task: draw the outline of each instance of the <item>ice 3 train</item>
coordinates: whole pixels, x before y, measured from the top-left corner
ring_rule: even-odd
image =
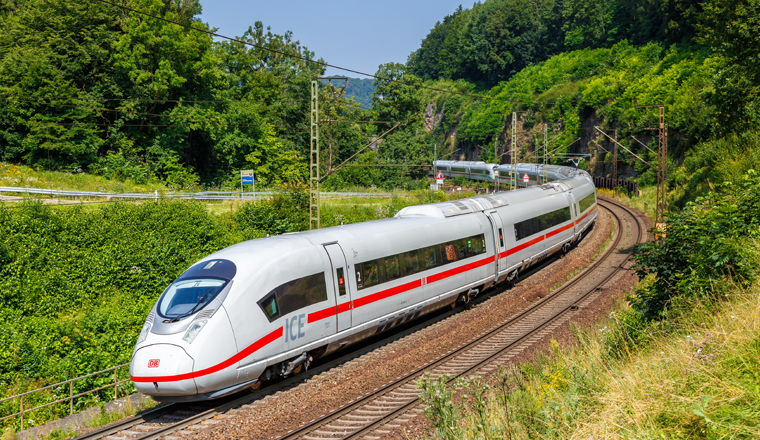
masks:
[[[166,288],[150,312],[140,334],[131,359],[130,374],[138,390],[160,401],[188,401],[218,398],[249,386],[255,388],[263,381],[297,373],[308,367],[312,360],[462,299],[466,301],[494,284],[514,280],[519,273],[556,252],[566,252],[597,220],[596,190],[588,173],[571,168],[554,166],[546,169],[551,182],[517,190],[447,202],[403,208],[392,218],[247,241],[221,250],[197,262]]]

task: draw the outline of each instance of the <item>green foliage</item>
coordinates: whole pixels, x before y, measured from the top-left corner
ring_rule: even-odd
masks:
[[[716,107],[718,111],[714,119],[720,126],[719,132],[724,134],[733,130],[739,131],[756,126],[760,118],[760,27],[760,1],[756,0],[743,1],[731,0],[708,0],[703,3],[704,11],[700,28],[700,40],[708,45],[723,58],[716,75],[714,89],[708,97]]]
[[[760,178],[751,170],[741,181],[723,184],[716,193],[710,193],[687,204],[681,212],[672,213],[666,218],[667,228],[665,236],[656,241],[637,246],[633,256],[636,263],[634,269],[640,278],[653,274],[655,278],[652,282],[643,284],[630,299],[635,310],[648,318],[661,317],[673,299],[677,297],[691,299],[709,297],[713,293],[712,284],[716,278],[727,276],[744,285],[755,280],[758,267],[747,248],[748,240],[760,237]]]
[[[285,233],[302,231],[309,229],[309,193],[297,187],[286,192],[275,194],[273,198],[265,203],[245,203],[237,211],[234,218],[235,222],[247,238],[259,238],[264,233],[268,235],[277,235]]]
[[[434,133],[449,134],[456,128],[456,148],[470,148],[474,145],[490,149],[494,135],[500,136],[512,123],[504,117],[515,110],[524,114],[523,130],[541,123],[550,123],[549,148],[561,152],[563,147],[582,137],[586,140],[575,144],[570,151],[577,151],[585,142],[589,149],[597,148],[598,153],[605,152],[587,140],[590,135],[583,123],[589,118],[597,125],[616,128],[621,143],[641,157],[649,153],[630,137],[642,138],[641,132],[657,123],[656,111],[633,109],[632,102],[636,96],[640,103],[663,102],[667,105],[669,131],[679,135],[670,138],[669,149],[675,155],[683,154],[711,133],[711,106],[700,98],[701,91],[710,84],[716,61],[704,51],[691,47],[671,47],[667,49],[657,43],[636,47],[624,41],[608,49],[586,49],[563,53],[545,61],[528,67],[484,94],[491,99],[471,100],[436,92],[430,94],[428,100],[444,111],[444,118]],[[471,92],[459,82],[440,81],[429,84],[436,88],[451,89],[466,93]],[[639,166],[642,173],[649,169],[621,148],[619,157],[630,167]],[[531,162],[530,158],[519,157],[518,161]]]
[[[420,90],[417,86],[423,83],[416,75],[409,73],[403,64],[395,63],[387,63],[380,66],[375,75],[381,79],[376,79],[374,83],[376,89],[373,95],[373,108],[378,120],[391,121],[402,121],[406,123],[418,122],[421,118],[421,111],[424,106]]]
[[[0,356],[0,395],[14,394],[42,383],[56,382],[127,362],[146,314],[164,288],[196,260],[232,243],[230,234],[198,203],[160,201],[141,204],[108,204],[95,209],[80,207],[55,208],[36,203],[25,203],[0,210]],[[113,382],[113,372],[76,383],[75,393]],[[87,404],[87,399],[78,399],[77,409]],[[35,401],[31,397],[27,403],[30,407]],[[119,373],[122,379],[127,374],[126,370]],[[104,397],[114,391],[105,390]],[[97,393],[89,399],[99,399]]]
[[[459,439],[460,428],[458,423],[462,408],[455,404],[454,399],[455,390],[448,386],[449,376],[445,375],[441,375],[435,378],[429,376],[425,376],[417,382],[417,388],[423,390],[420,398],[425,404],[424,416],[432,423],[436,437],[449,440]]]
[[[696,23],[701,18],[702,4],[695,0],[664,1],[660,0],[595,0],[591,1],[571,0],[561,2],[554,0],[489,0],[482,3],[475,3],[471,9],[458,9],[436,25],[422,42],[421,47],[410,56],[407,64],[411,72],[425,79],[463,79],[484,87],[492,87],[511,78],[525,68],[568,50],[609,47],[626,40],[638,46],[657,41],[667,46],[676,43],[689,43],[694,35]]]
[[[266,182],[304,180],[308,143],[309,81],[323,72],[319,65],[308,61],[315,56],[292,39],[292,34],[274,35],[258,22],[237,39],[299,56],[304,59],[277,56],[272,52],[234,42],[215,43],[211,36],[159,20],[150,19],[101,3],[87,5],[56,0],[51,1],[31,0],[20,5],[8,4],[14,13],[0,15],[0,92],[7,96],[0,103],[0,114],[7,123],[0,132],[0,159],[54,170],[78,168],[114,179],[128,179],[141,183],[159,179],[175,189],[224,183],[229,175],[246,166],[246,157],[264,146],[286,150],[259,159]],[[133,8],[201,29],[210,29],[197,18],[202,11],[198,1],[137,0]],[[267,173],[285,172],[285,177],[267,177]]]

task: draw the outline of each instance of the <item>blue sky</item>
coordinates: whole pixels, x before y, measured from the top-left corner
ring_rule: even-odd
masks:
[[[381,1],[349,0],[310,1],[302,0],[201,0],[203,11],[201,19],[213,27],[219,28],[218,33],[231,37],[239,36],[256,21],[262,21],[265,27],[269,25],[274,33],[281,34],[289,30],[293,32],[294,38],[328,63],[371,74],[375,73],[380,64],[391,62],[405,63],[409,54],[419,48],[421,41],[435,24],[451,13],[461,4],[468,9],[473,3],[460,0],[385,0]],[[359,76],[328,68],[326,75],[346,75],[352,77]]]

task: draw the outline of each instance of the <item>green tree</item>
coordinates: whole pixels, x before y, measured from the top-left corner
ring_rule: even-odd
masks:
[[[305,164],[300,158],[297,152],[286,148],[276,135],[276,131],[272,125],[266,124],[263,128],[260,136],[255,142],[252,152],[245,156],[246,160],[255,166],[256,177],[264,185],[271,183],[291,183],[303,180],[308,169]]]
[[[395,63],[387,63],[380,66],[375,75],[379,78],[375,80],[376,89],[373,98],[374,111],[378,120],[395,121],[403,121],[409,123],[419,122],[422,118],[423,100],[423,95],[420,90],[422,82],[417,76],[407,72],[406,68],[403,64]]]
[[[715,77],[714,91],[709,98],[719,111],[716,118],[717,125],[723,127],[722,132],[734,130],[738,131],[756,125],[760,118],[760,0],[741,1],[735,0],[710,0],[703,3],[704,11],[700,28],[700,40],[708,45],[723,58]]]

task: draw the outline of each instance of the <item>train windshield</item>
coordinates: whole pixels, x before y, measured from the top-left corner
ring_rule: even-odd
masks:
[[[202,309],[207,304],[212,301],[228,282],[227,280],[212,278],[192,278],[190,279],[181,279],[172,284],[167,290],[160,300],[158,307],[159,314],[166,318],[173,319],[178,319],[192,314]]]

